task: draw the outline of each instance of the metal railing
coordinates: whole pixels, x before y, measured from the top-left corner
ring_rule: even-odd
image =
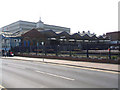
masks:
[[[74,46],[68,45],[57,45],[49,46],[42,45],[38,46],[34,46],[26,47],[21,46],[13,48],[12,49],[13,52],[19,54],[17,53],[22,54],[37,55],[43,56],[41,55],[54,56],[65,57],[69,56],[69,57],[84,58],[91,58],[106,59],[112,59],[117,60],[119,57],[119,50],[114,50],[108,49],[102,50],[96,49],[98,50],[94,49],[86,48],[87,49],[82,49],[75,45]]]

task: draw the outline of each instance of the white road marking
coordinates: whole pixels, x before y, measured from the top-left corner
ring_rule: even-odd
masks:
[[[61,78],[69,80],[73,80],[72,81],[76,79],[74,79],[63,76],[58,75],[50,73],[39,71],[35,71],[43,74],[46,74],[52,76]]]
[[[1,86],[0,84],[0,90],[2,90],[4,88],[4,90],[6,90],[5,87]]]

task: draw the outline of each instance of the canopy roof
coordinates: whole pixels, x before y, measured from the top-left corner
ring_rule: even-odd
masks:
[[[34,37],[39,38],[53,38],[64,39],[68,39],[83,40],[110,40],[108,37],[104,36],[100,36],[98,37],[94,34],[86,33],[82,34],[78,33],[71,34],[64,31],[59,33],[57,33],[52,30],[43,30],[33,29],[21,35],[21,37],[27,37],[36,38]],[[9,34],[7,35],[6,36],[6,37],[10,35]]]

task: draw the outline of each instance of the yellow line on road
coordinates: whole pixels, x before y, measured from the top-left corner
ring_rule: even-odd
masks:
[[[68,67],[77,68],[88,70],[98,71],[103,72],[116,74],[120,74],[120,72],[110,71],[97,69],[93,67],[89,68],[85,67],[81,67],[73,66],[65,65],[59,64],[47,63],[49,64],[62,66]]]
[[[41,61],[37,63],[47,64],[56,65],[68,67],[77,68],[83,69],[96,71],[109,73],[116,74],[120,74],[120,72],[111,71],[107,70],[103,70],[97,69],[94,67],[89,68],[85,67],[79,67],[75,66],[65,65],[58,63],[45,62],[44,60],[44,62]],[[26,60],[25,59],[25,61],[26,61]],[[28,59],[28,61],[29,61],[29,60]],[[36,61],[35,60],[35,62],[36,62]]]

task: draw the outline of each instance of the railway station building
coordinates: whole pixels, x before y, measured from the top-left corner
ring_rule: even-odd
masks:
[[[59,49],[68,51],[71,50],[78,50],[95,49],[107,49],[109,48],[109,44],[110,40],[108,37],[104,36],[98,36],[97,38],[96,34],[92,33],[89,32],[91,31],[85,32],[84,30],[81,34],[80,32],[71,34],[70,32],[70,28],[63,27],[51,25],[44,24],[40,19],[37,23],[22,21],[18,21],[9,25],[6,26],[2,28],[2,35],[1,33],[2,39],[2,50],[11,50],[11,49],[16,51],[19,52],[20,50],[24,51],[28,50],[28,51],[32,50],[33,51],[37,49],[41,50],[44,46],[46,49],[47,50],[57,50]]]

